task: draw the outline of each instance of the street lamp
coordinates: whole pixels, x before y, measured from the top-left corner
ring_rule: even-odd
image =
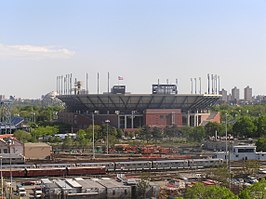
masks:
[[[109,136],[108,138],[109,130],[109,126],[110,120],[105,120],[105,122],[107,125],[107,142],[106,140],[107,144],[107,151],[106,149],[108,155],[109,153]]]
[[[3,199],[3,180],[2,167],[2,162],[3,156],[0,156],[1,172],[1,195]]]
[[[12,198],[12,170],[11,163],[12,165],[11,158],[11,147],[13,143],[11,142],[14,142],[10,139],[8,140],[9,152],[9,157],[10,171],[10,196],[8,197]]]
[[[228,169],[228,154],[229,156],[228,151],[228,137],[227,132],[228,134],[227,130],[228,132],[227,127],[227,113],[225,113],[225,129],[226,143],[225,142],[226,146],[225,149],[226,147],[226,157],[225,155],[226,159],[226,163]]]

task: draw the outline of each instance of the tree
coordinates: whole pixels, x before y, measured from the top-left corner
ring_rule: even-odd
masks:
[[[229,182],[230,174],[228,168],[225,166],[221,166],[223,167],[213,168],[212,171],[211,178],[216,180],[220,182],[222,186],[229,187]]]
[[[259,164],[257,160],[243,160],[241,166],[242,164],[242,169],[240,170],[244,176],[253,175],[257,173],[259,168]]]
[[[38,140],[40,137],[51,136],[57,133],[59,132],[57,131],[59,131],[57,127],[53,126],[44,126],[46,127],[41,126],[39,127],[38,127],[31,132],[32,136],[33,137]]]
[[[148,126],[144,126],[141,130],[139,134],[139,137],[142,139],[147,141],[148,144],[149,140],[153,139],[152,138],[151,128]]]
[[[256,127],[254,123],[250,117],[245,116],[241,118],[233,125],[233,131],[237,134],[238,138],[240,136],[251,137],[255,137]]]
[[[84,150],[88,145],[90,140],[88,139],[85,131],[81,129],[81,131],[80,129],[77,133],[77,141],[79,146]]]
[[[266,151],[266,137],[261,137],[256,141],[257,151]]]
[[[180,136],[181,132],[180,131],[177,127],[173,125],[174,126],[168,126],[164,129],[164,133],[169,139],[169,140],[175,137]]]
[[[236,199],[239,198],[230,191],[230,190],[225,187],[219,186],[205,186],[201,183],[197,183],[192,187],[187,189],[185,193],[184,199]]]
[[[156,141],[162,137],[162,131],[157,127],[155,127],[151,129],[151,133],[154,140],[155,138]]]
[[[32,138],[31,134],[25,131],[21,130],[18,130],[14,132],[14,137],[18,140],[23,143],[28,142],[32,139]]]
[[[216,133],[221,134],[221,132],[224,132],[224,127],[220,124],[219,124],[216,122],[209,122],[205,127],[206,136],[215,136],[215,132],[218,132]]]
[[[266,116],[264,115],[265,116],[261,116],[257,119],[256,123],[257,129],[257,137],[264,136],[266,136]]]
[[[140,182],[137,185],[138,198],[143,199],[147,198],[146,197],[147,188],[151,185],[149,184],[150,178],[150,174],[148,173],[142,173]]]
[[[252,185],[245,189],[240,192],[239,197],[241,199],[265,199],[266,197],[266,188],[265,190],[266,185],[266,181],[264,180],[261,181]]]
[[[62,147],[66,149],[69,148],[73,147],[74,143],[73,138],[72,140],[71,136],[69,136],[65,137],[65,139],[63,141]]]
[[[204,137],[206,136],[204,127],[200,126],[196,127],[194,127],[191,132],[189,138],[190,140],[198,142],[201,142]]]

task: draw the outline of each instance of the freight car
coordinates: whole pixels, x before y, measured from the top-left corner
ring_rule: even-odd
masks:
[[[26,173],[25,172],[26,177],[30,177],[45,176],[64,176],[68,173],[67,172],[66,168],[62,167],[61,168],[59,167],[55,167],[53,168],[29,168],[25,169]]]
[[[102,175],[106,174],[106,168],[102,166],[103,167],[67,167],[41,168],[18,168],[6,169],[2,169],[2,173],[3,177],[34,177],[53,176],[58,176],[77,175]]]
[[[189,159],[185,160],[169,160],[147,161],[141,161],[119,162],[95,162],[91,163],[61,164],[47,164],[25,165],[12,165],[12,176],[16,177],[20,177],[47,176],[54,176],[77,175],[86,175],[93,174],[91,175],[101,174],[105,174],[108,170],[108,172],[131,171],[139,171],[162,170],[169,170],[184,169],[195,168],[216,167],[222,165],[224,161],[221,159]],[[10,168],[6,167],[3,170],[5,176],[10,176]],[[92,168],[99,168],[98,170]]]
[[[14,170],[13,169],[9,170],[11,169],[2,169],[2,176],[5,177],[11,177],[9,176],[16,177],[25,177],[25,169],[21,168],[18,168]]]
[[[99,167],[68,167],[66,168],[67,174],[68,175],[97,175],[102,175],[106,174],[106,168],[103,166]]]

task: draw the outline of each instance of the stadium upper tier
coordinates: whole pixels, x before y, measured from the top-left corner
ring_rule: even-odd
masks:
[[[65,104],[68,111],[75,112],[91,112],[98,111],[101,113],[113,113],[117,111],[125,113],[130,113],[134,111],[142,112],[147,109],[181,109],[183,113],[189,111],[193,112],[198,110],[202,110],[210,108],[213,105],[220,99],[220,95],[192,94],[177,94],[173,95],[165,94],[167,95],[159,94],[111,94],[89,94],[67,95],[60,95],[56,97],[61,100],[65,103]]]

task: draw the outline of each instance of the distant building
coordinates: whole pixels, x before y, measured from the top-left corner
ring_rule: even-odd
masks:
[[[50,157],[52,151],[52,147],[49,145],[45,143],[24,143],[24,153],[25,159],[45,159]]]
[[[244,100],[248,102],[251,102],[252,100],[252,87],[251,89],[248,85],[245,89],[244,87]]]
[[[5,163],[9,163],[11,157],[13,163],[22,163],[24,162],[23,149],[23,144],[17,140],[13,137],[12,138],[12,134],[6,134],[4,135],[0,135],[0,154],[2,158],[2,162]]]
[[[266,152],[256,152],[256,146],[254,145],[239,145],[231,147],[233,148],[229,152],[230,156],[230,160],[236,161],[243,160],[266,160]],[[218,152],[216,156],[217,158],[226,159],[226,152],[224,151],[222,152]]]
[[[239,101],[240,97],[240,90],[235,86],[232,90],[232,100],[236,102]]]
[[[220,91],[219,90],[219,94],[223,97],[220,99],[224,102],[227,102],[228,100],[228,98],[227,91],[223,89]]]
[[[0,95],[0,101],[1,101],[5,99],[5,95]]]

